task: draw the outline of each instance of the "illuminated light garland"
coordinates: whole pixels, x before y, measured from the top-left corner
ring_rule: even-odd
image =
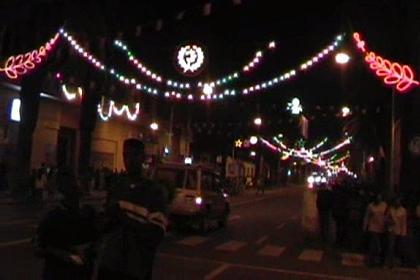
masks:
[[[142,74],[155,81],[160,83],[163,82],[169,87],[181,89],[190,89],[190,84],[174,80],[175,79],[164,78],[159,74],[151,70],[146,66],[137,58],[133,54],[126,44],[119,40],[115,40],[113,44],[121,50],[124,51],[129,60],[135,67],[139,69]],[[197,85],[200,88],[207,84],[212,86],[214,89],[214,87],[226,84],[240,77],[240,71],[236,71],[210,82],[198,82]],[[263,51],[256,51],[256,52],[252,60],[251,60],[246,64],[242,67],[242,72],[249,72],[251,69],[256,67],[262,60],[264,53]],[[266,48],[271,50],[276,48],[276,45],[275,41],[271,41]]]
[[[298,70],[294,69],[288,71],[284,73],[269,80],[252,85],[243,89],[242,90],[242,94],[246,95],[254,92],[258,92],[277,85],[282,82],[286,81],[295,76],[296,76],[298,71],[305,71],[311,68],[318,63],[324,58],[331,53],[339,46],[343,39],[344,35],[340,34],[340,35],[336,36],[335,40],[328,46],[314,56],[310,59],[303,63]]]
[[[351,141],[352,137],[348,137],[347,139],[335,146],[334,147],[327,150],[323,151],[319,153],[319,157],[320,155],[321,157],[335,151],[340,149],[345,146],[351,143]]]
[[[156,96],[158,95],[166,98],[185,99],[190,101],[195,99],[192,94],[182,94],[179,92],[172,94],[172,92],[161,92],[156,88],[139,83],[135,78],[127,77],[121,74],[117,73],[115,69],[107,67],[100,61],[78,44],[74,38],[63,29],[60,29],[60,34],[63,35],[73,48],[73,49],[77,51],[81,57],[88,61],[92,64],[99,70],[108,72],[110,74],[124,85],[134,87],[138,90]],[[283,81],[287,80],[296,75],[298,70],[291,70],[286,73],[270,80],[244,89],[242,89],[242,94],[247,94],[255,91],[259,91],[274,86]],[[226,89],[222,92],[209,95],[201,95],[196,99],[203,101],[208,101],[221,100],[228,96],[235,96],[238,91],[231,89]],[[339,35],[332,44],[316,55],[311,61],[319,62],[320,58],[328,54],[338,47],[343,35]],[[172,85],[180,87],[180,83],[169,80]],[[148,71],[150,71],[153,80],[153,74],[157,77],[158,75],[149,70],[146,70],[146,76]],[[210,82],[210,85],[215,85],[213,87],[217,86],[217,81],[215,82]],[[231,77],[231,79],[239,77],[239,74]],[[197,87],[203,86],[203,83],[199,82]],[[163,82],[165,78],[161,78]],[[167,79],[165,83],[169,83]]]
[[[274,145],[270,143],[270,142],[263,138],[260,138],[260,139],[262,142],[263,143],[273,151],[277,152],[281,152],[282,150],[278,147],[277,147]]]
[[[413,71],[411,67],[407,65],[402,65],[396,62],[392,62],[377,55],[373,52],[367,50],[366,42],[362,40],[359,33],[355,32],[353,35],[357,48],[362,51],[365,55],[365,60],[369,65],[370,69],[374,71],[377,76],[382,78],[385,84],[389,85],[394,86],[396,90],[402,93],[406,92],[410,89],[414,87],[419,85],[419,81],[415,80]]]
[[[326,155],[338,150],[347,145],[351,143],[352,137],[349,137],[342,142],[331,148],[318,153],[314,153],[314,151],[324,145],[327,140],[327,137],[315,146],[309,149],[302,148],[298,149],[289,148],[280,140],[276,137],[273,137],[274,141],[275,141],[279,144],[280,148],[278,148],[283,154],[286,159],[291,156],[303,159],[309,162],[315,162],[319,165],[320,164],[325,165],[327,161],[322,158]],[[264,144],[269,143],[267,140],[263,141]]]
[[[166,79],[161,77],[161,75],[151,70],[143,63],[137,58],[133,55],[132,51],[128,48],[126,44],[119,40],[115,40],[114,43],[115,46],[124,51],[129,60],[142,74],[155,81],[159,83],[165,82],[167,86],[175,88],[185,89],[189,89],[190,88],[190,84],[188,83],[184,83],[170,79]]]
[[[76,98],[81,99],[82,99],[83,95],[83,89],[81,87],[77,87],[77,92],[69,92],[65,84],[62,85],[62,90],[65,96],[68,101],[72,101],[76,99]]]
[[[38,49],[28,52],[24,54],[20,54],[15,56],[10,56],[5,62],[3,67],[0,67],[0,72],[5,72],[6,76],[11,79],[16,79],[20,76],[26,74],[28,71],[33,69],[43,61],[43,60],[53,48],[55,45],[59,36],[59,33],[56,33],[53,38],[52,38],[46,43]]]
[[[341,163],[350,157],[350,153],[348,152],[347,151],[346,155],[343,156],[337,159],[333,160],[332,159],[327,162],[327,165],[332,165]]]
[[[318,149],[324,145],[328,140],[328,137],[325,138],[319,143],[312,148],[308,150],[313,151],[314,151]]]
[[[152,95],[161,95],[160,91],[156,88],[140,84],[136,79],[119,74],[115,69],[106,67],[101,61],[87,51],[67,32],[63,29],[60,29],[60,34],[68,41],[70,45],[82,58],[86,60],[91,64],[97,69],[101,71],[107,72],[113,76],[117,80],[124,85],[133,87],[138,90]]]
[[[131,113],[129,108],[128,105],[124,105],[123,104],[121,108],[118,108],[115,104],[115,102],[111,100],[108,105],[108,111],[105,115],[103,107],[103,100],[97,107],[98,113],[100,117],[103,121],[108,121],[112,116],[112,114],[116,114],[118,116],[122,116],[125,111],[127,119],[131,121],[135,121],[137,118],[139,114],[140,110],[140,104],[138,103],[135,104],[135,112]]]

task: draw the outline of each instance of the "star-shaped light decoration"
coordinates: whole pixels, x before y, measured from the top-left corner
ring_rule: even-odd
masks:
[[[239,139],[235,141],[235,147],[240,148],[241,148],[243,143],[241,143],[243,142]]]

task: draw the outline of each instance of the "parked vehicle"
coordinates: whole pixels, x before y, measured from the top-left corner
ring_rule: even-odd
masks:
[[[178,224],[186,224],[198,227],[201,232],[207,232],[214,220],[222,227],[226,225],[230,211],[230,205],[228,196],[223,189],[222,178],[210,167],[199,164],[187,165],[179,163],[162,163],[157,165],[153,173],[153,177],[157,182],[162,184],[175,191],[174,198],[170,206],[169,214],[171,223]]]

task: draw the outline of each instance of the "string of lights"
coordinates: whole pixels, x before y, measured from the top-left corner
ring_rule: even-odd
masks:
[[[165,83],[168,87],[180,89],[190,89],[190,83],[185,82],[181,82],[171,78],[165,78],[157,72],[153,71],[148,67],[138,58],[134,56],[133,52],[129,49],[127,45],[120,40],[115,40],[113,45],[124,52],[130,62],[139,70],[141,74],[151,79],[156,82],[161,83]],[[207,85],[213,88],[222,85],[226,84],[232,81],[237,79],[241,77],[241,72],[245,73],[249,72],[259,64],[260,64],[264,56],[265,52],[260,50],[257,50],[252,60],[251,60],[242,67],[242,71],[235,71],[232,73],[218,78],[212,81],[206,82],[200,81],[197,83],[197,87],[202,88]],[[276,48],[276,44],[275,41],[271,41],[267,46],[267,50],[271,50]]]
[[[242,89],[242,94],[246,95],[252,93],[261,91],[275,86],[283,82],[288,80],[297,75],[298,71],[306,71],[313,67],[318,63],[324,58],[334,51],[338,47],[339,47],[344,37],[344,34],[339,34],[341,35],[336,36],[334,41],[329,45],[315,55],[310,59],[303,63],[298,67],[295,68],[264,82],[260,82]]]

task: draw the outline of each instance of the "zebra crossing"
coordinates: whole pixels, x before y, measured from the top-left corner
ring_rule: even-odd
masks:
[[[224,252],[232,254],[238,253],[241,254],[246,250],[244,249],[251,246],[257,250],[251,250],[256,257],[277,258],[283,257],[291,255],[299,261],[315,263],[319,263],[330,257],[323,251],[325,250],[310,248],[304,248],[297,251],[293,246],[288,247],[283,245],[273,244],[269,243],[269,236],[263,236],[253,241],[225,240],[219,243],[212,244],[216,241],[211,237],[192,235],[175,241],[175,245],[192,248],[198,248],[207,244],[211,243],[211,250],[218,252]],[[364,265],[365,260],[364,255],[352,253],[343,253],[339,256],[341,265],[351,267],[365,266]]]

